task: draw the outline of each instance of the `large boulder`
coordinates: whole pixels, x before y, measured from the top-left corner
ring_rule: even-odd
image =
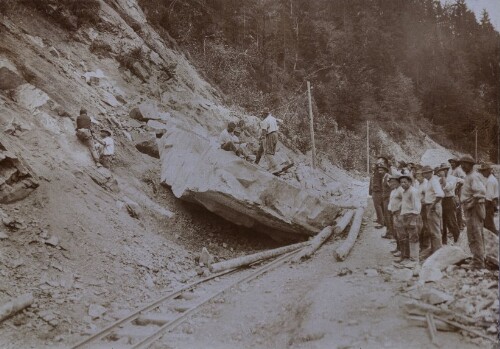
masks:
[[[279,240],[294,240],[315,234],[325,227],[334,223],[336,217],[342,213],[342,208],[312,195],[299,187],[286,182],[257,166],[238,157],[232,152],[221,150],[217,143],[180,126],[170,125],[165,134],[159,141],[159,149],[162,163],[161,174],[161,183],[169,186],[176,197],[202,205],[210,211],[236,224],[264,232]]]
[[[23,199],[39,186],[38,182],[34,175],[23,163],[18,157],[10,152],[0,143],[0,204],[9,204]]]

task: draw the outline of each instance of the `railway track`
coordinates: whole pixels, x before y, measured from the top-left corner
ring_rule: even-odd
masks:
[[[111,324],[99,332],[94,334],[73,346],[72,349],[98,349],[102,348],[125,349],[132,349],[147,348],[165,334],[173,330],[190,316],[201,310],[202,306],[236,286],[254,279],[288,261],[292,256],[300,251],[300,249],[279,257],[272,261],[255,269],[250,268],[242,269],[232,269],[215,274],[187,285],[139,309],[127,316]]]

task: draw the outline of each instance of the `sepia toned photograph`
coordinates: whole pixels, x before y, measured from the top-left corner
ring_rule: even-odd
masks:
[[[499,349],[500,0],[0,0],[0,349],[449,349]]]

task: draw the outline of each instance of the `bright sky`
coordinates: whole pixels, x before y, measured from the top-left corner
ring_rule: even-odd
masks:
[[[492,23],[496,30],[500,32],[500,0],[465,0],[467,5],[475,14],[479,22],[483,9],[486,9],[490,17]],[[456,1],[450,0],[441,0],[442,3],[453,3]]]

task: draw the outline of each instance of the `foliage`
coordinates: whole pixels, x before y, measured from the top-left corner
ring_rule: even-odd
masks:
[[[26,5],[32,7],[53,19],[64,28],[68,30],[75,30],[82,26],[87,24],[94,25],[99,22],[99,15],[100,5],[99,0],[20,0]]]
[[[407,133],[422,128],[461,151],[474,153],[474,128],[479,129],[479,153],[493,160],[497,159],[498,110],[500,103],[500,36],[494,29],[487,13],[478,22],[463,0],[443,6],[439,0],[378,1],[360,0],[208,0],[177,1],[173,0],[139,0],[151,23],[163,28],[183,47],[188,49],[199,68],[223,90],[233,103],[243,106],[250,112],[256,112],[267,106],[284,121],[283,131],[295,146],[302,150],[310,149],[305,80],[311,81],[318,142],[325,152],[347,163],[350,159],[337,156],[338,149],[349,150],[338,142],[345,141],[356,145],[367,120],[380,126],[396,140],[403,140]],[[336,149],[328,149],[329,143],[336,144]],[[361,161],[352,160],[355,168]]]

